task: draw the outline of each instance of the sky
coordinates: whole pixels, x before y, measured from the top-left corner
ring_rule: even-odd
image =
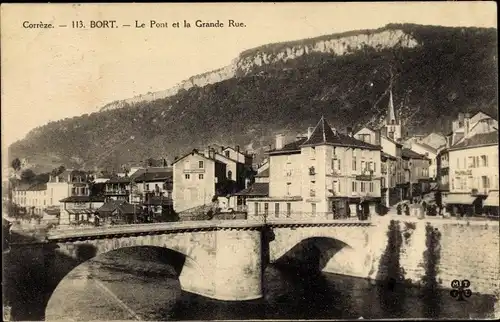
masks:
[[[1,4],[1,95],[2,149],[22,138],[32,129],[52,121],[93,112],[112,101],[169,88],[189,77],[228,65],[241,51],[265,44],[313,37],[351,30],[379,28],[389,23],[414,23],[427,25],[496,27],[496,3],[480,2],[386,3],[346,3],[212,4]],[[193,22],[197,20],[226,22],[231,19],[245,23],[245,28],[171,28],[134,28],[136,20],[149,26],[150,20],[172,23],[185,20]],[[108,29],[79,29],[58,27],[81,19],[87,26],[91,20],[116,20],[120,28]],[[56,27],[52,29],[22,28],[25,21],[32,23],[53,23]],[[131,24],[129,28],[122,27],[123,24]]]

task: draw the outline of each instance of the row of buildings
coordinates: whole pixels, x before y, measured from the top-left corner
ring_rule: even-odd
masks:
[[[421,195],[430,190],[429,169],[431,162],[428,156],[416,152],[403,146],[401,121],[396,117],[392,100],[392,92],[390,96],[385,124],[380,130],[362,126],[355,133],[350,127],[344,134],[334,128],[322,117],[315,127],[308,128],[307,134],[298,136],[291,142],[284,142],[284,135],[277,135],[274,147],[268,153],[268,161],[259,168],[254,185],[236,194],[238,202],[245,205],[249,217],[256,216],[271,216],[277,218],[290,218],[319,217],[327,219],[357,216],[361,218],[385,211],[383,206],[388,207],[402,200]]]
[[[391,91],[385,121],[380,130],[364,126],[342,132],[330,126],[323,116],[314,127],[309,127],[306,133],[289,139],[281,134],[276,136],[274,144],[266,153],[266,159],[259,165],[253,165],[253,156],[235,147],[210,146],[200,150],[194,149],[169,164],[164,161],[161,167],[133,168],[127,175],[119,174],[112,177],[93,177],[82,171],[66,171],[59,175],[50,177],[49,183],[27,187],[19,187],[14,192],[13,201],[38,213],[60,210],[60,224],[103,218],[102,214],[120,214],[129,216],[131,221],[140,213],[158,214],[175,212],[181,216],[217,201],[218,207],[246,213],[248,217],[302,218],[306,217],[343,218],[355,216],[364,217],[380,212],[402,200],[407,200],[434,191],[441,197],[440,203],[449,206],[451,212],[483,212],[486,206],[498,209],[498,150],[497,121],[482,112],[472,115],[460,113],[458,120],[454,122],[452,132],[445,136],[435,133],[403,139],[401,121],[395,112]]]

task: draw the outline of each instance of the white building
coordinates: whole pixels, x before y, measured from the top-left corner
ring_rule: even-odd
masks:
[[[473,214],[477,214],[482,212],[483,200],[493,199],[486,203],[494,202],[491,205],[498,207],[498,132],[479,133],[471,136],[467,136],[458,143],[450,147],[448,151],[449,180],[450,184],[449,189],[449,193],[443,200],[444,204],[450,206],[452,213]],[[491,193],[494,198],[489,198]]]
[[[361,141],[332,129],[323,116],[314,129],[308,132],[308,136],[290,143],[285,144],[283,135],[277,135],[275,148],[269,151],[269,171],[268,196],[247,198],[248,217],[272,216],[274,218],[343,218],[357,215],[361,213],[365,216],[376,212],[376,206],[380,201],[380,182],[381,178],[380,167],[380,147]]]

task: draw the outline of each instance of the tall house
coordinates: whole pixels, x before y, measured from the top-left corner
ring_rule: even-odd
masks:
[[[173,196],[174,210],[179,213],[190,209],[211,203],[214,196],[216,196],[216,188],[218,184],[224,183],[227,177],[226,164],[216,159],[214,150],[209,150],[206,154],[198,152],[195,148],[189,153],[177,159],[173,162]]]
[[[246,199],[249,217],[261,217],[303,219],[319,217],[327,219],[342,218],[364,214],[375,213],[377,205],[380,201],[380,182],[381,178],[380,167],[380,147],[356,139],[331,128],[323,116],[312,131],[308,131],[307,137],[298,139],[291,143],[285,144],[283,135],[276,136],[275,148],[269,151],[269,189],[268,196],[251,198]]]
[[[401,121],[397,116],[395,112],[393,101],[393,97],[392,90],[390,90],[389,95],[389,100],[386,118],[384,127],[385,126],[387,137],[395,141],[399,141],[402,138]]]
[[[493,132],[479,133],[464,139],[448,148],[449,168],[449,194],[443,198],[443,203],[449,206],[451,213],[476,214],[482,212],[483,201],[489,199],[496,200],[496,207],[498,207],[498,131]]]

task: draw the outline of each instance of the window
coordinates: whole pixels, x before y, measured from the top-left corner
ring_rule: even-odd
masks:
[[[357,182],[353,181],[352,184],[352,192],[356,192],[357,190]]]
[[[279,217],[279,203],[275,203],[275,217]]]
[[[230,151],[225,151],[225,155],[228,159],[230,156]]]
[[[287,183],[286,188],[286,195],[289,196],[290,194],[290,187],[291,183]]]
[[[357,169],[356,170],[357,163],[356,165],[357,161],[356,163],[356,158],[357,157],[353,156],[352,161],[352,170],[356,171]]]
[[[149,191],[149,184],[145,184],[145,190],[148,191]]]
[[[189,180],[190,178],[190,174],[185,174],[185,179]]]
[[[256,216],[258,215],[258,209],[259,203],[257,202],[254,203],[254,209],[255,207],[254,211]]]
[[[375,183],[371,182],[369,184],[369,192],[373,192],[374,188],[374,184]]]
[[[202,169],[204,168],[204,161],[199,161],[199,168]]]
[[[203,174],[199,174],[198,178],[199,176],[199,180],[203,180],[204,179],[204,175]]]
[[[360,189],[361,192],[365,192],[365,182],[361,182],[360,185],[361,186]]]
[[[484,167],[488,167],[488,159],[486,155],[482,155],[481,158],[481,165]]]
[[[228,179],[231,180],[232,180],[232,171],[228,171]]]
[[[316,213],[316,203],[311,203],[312,214],[315,215]]]
[[[339,172],[341,169],[341,161],[342,160],[338,159],[338,168]]]
[[[378,163],[374,162],[373,163],[373,171],[376,172],[376,164]]]
[[[365,169],[365,161],[361,161],[361,171],[364,171]]]
[[[268,203],[264,203],[264,213],[266,217],[267,217],[269,210],[269,205]]]
[[[287,217],[290,217],[291,215],[291,203],[287,203]]]
[[[486,176],[482,176],[482,188],[490,188],[489,182],[489,178]]]

